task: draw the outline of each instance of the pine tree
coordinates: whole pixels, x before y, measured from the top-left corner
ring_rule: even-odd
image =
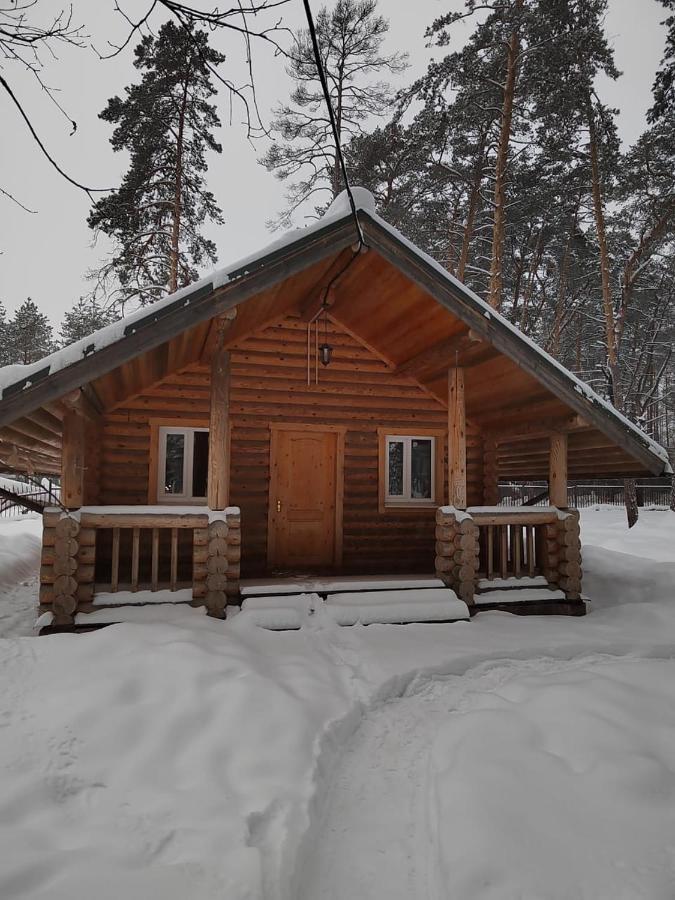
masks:
[[[447,240],[446,210],[450,201],[447,195],[452,188],[450,175],[442,160],[442,151],[446,138],[447,124],[443,116],[438,116],[425,108],[418,113],[409,125],[404,125],[398,115],[384,126],[375,128],[372,132],[354,137],[345,147],[345,157],[352,182],[370,190],[374,195],[378,211],[393,225],[403,230],[412,241],[431,255],[440,258],[446,250]]]
[[[139,83],[126,88],[124,99],[115,95],[99,117],[116,125],[111,140],[114,151],[127,150],[132,160],[119,190],[95,202],[87,224],[113,238],[113,256],[98,274],[99,282],[105,285],[112,277],[117,283],[113,299],[122,304],[131,300],[146,304],[196,279],[199,265],[216,262],[216,246],[201,233],[205,222],[223,223],[222,216],[212,193],[205,189],[206,151],[223,152],[212,133],[221,124],[210,98],[216,93],[211,73],[225,58],[209,46],[207,34],[166,22],[156,36],[146,35],[135,50],[135,67],[143,74]]]
[[[17,309],[13,317],[9,322],[7,327],[8,345],[8,363],[17,363],[26,365],[39,360],[53,351],[55,347],[51,325],[46,315],[42,314],[35,303],[31,298],[27,298]]]
[[[392,103],[393,93],[389,83],[373,79],[383,73],[399,73],[407,66],[405,54],[386,54],[381,49],[389,28],[388,20],[377,14],[377,0],[338,0],[333,10],[322,7],[316,18],[316,31],[341,144],[363,133],[368,118],[385,115]],[[279,137],[260,161],[281,180],[295,179],[287,189],[288,208],[280,215],[278,225],[288,226],[297,207],[307,200],[321,194],[335,198],[343,187],[335,145],[308,30],[304,29],[296,32],[288,73],[295,85],[289,103],[276,108],[271,130]]]
[[[465,0],[465,11],[444,14],[427,30],[427,36],[441,46],[450,44],[453,26],[460,20],[481,13],[465,47],[430,65],[427,75],[415,86],[421,99],[445,109],[452,122],[449,154],[456,177],[466,185],[465,214],[460,247],[453,250],[458,270],[464,274],[472,256],[471,268],[483,278],[486,297],[496,309],[507,301],[510,261],[507,254],[510,228],[521,219],[518,208],[525,197],[514,190],[514,166],[533,165],[539,157],[555,164],[570,156],[566,148],[575,115],[580,109],[580,97],[570,76],[581,47],[591,55],[596,71],[605,66],[610,75],[611,60],[598,59],[595,43],[602,40],[602,22],[595,13],[606,6],[606,0],[590,0],[583,4],[535,0]],[[555,141],[548,138],[555,120]]]
[[[664,21],[667,31],[666,44],[661,66],[656,75],[653,89],[654,103],[648,114],[649,121],[654,122],[668,116],[672,116],[675,111],[675,0],[659,0],[665,7],[674,12]]]
[[[81,296],[73,307],[65,313],[60,329],[60,341],[62,346],[67,346],[89,335],[114,321],[117,317],[113,309],[106,307],[93,295],[86,299]]]

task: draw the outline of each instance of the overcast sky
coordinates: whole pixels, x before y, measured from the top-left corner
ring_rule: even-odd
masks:
[[[102,248],[92,247],[92,234],[85,222],[91,203],[85,195],[63,181],[42,157],[4,93],[0,98],[0,185],[38,213],[28,214],[0,195],[0,298],[10,312],[30,295],[56,324],[80,295],[87,292],[86,272],[101,258]],[[111,127],[97,118],[108,98],[119,92],[136,76],[131,47],[115,59],[100,61],[92,50],[65,48],[47,71],[47,82],[60,88],[59,99],[79,126],[72,138],[66,123],[22,72],[5,69],[55,158],[78,180],[94,187],[117,186],[126,163],[122,154],[113,154],[109,144]],[[226,224],[208,231],[218,247],[219,263],[224,265],[255,250],[271,239],[265,223],[283,206],[283,186],[256,161],[267,145],[265,141],[247,142],[240,108],[234,106],[231,125],[228,98],[220,97],[222,155],[210,155],[209,185],[223,211]],[[622,141],[631,143],[643,130],[654,74],[661,58],[664,42],[664,7],[655,0],[611,0],[607,27],[622,78],[601,85],[602,99],[621,110],[619,124]],[[412,68],[403,76],[406,80],[424,71],[430,55],[423,37],[425,26],[450,6],[458,8],[461,0],[380,0],[380,11],[390,19],[389,48],[408,51]],[[112,11],[114,0],[74,0],[74,20],[84,22],[92,43],[104,50],[107,39],[118,40],[124,35],[122,19]],[[282,59],[261,47],[254,48],[259,99],[264,114],[290,91]],[[280,11],[291,28],[303,23],[302,0],[292,0]],[[243,55],[239,43],[217,45],[229,53],[227,65],[236,68]],[[132,15],[145,8],[150,0],[126,0],[125,7]],[[61,7],[57,0],[47,0],[46,8]],[[458,42],[464,26],[458,25]]]

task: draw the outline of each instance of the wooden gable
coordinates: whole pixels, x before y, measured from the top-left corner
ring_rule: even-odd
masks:
[[[53,374],[37,374],[4,391],[0,406],[0,464],[16,468],[31,465],[43,472],[59,471],[63,422],[72,403],[85,404],[94,417],[117,409],[135,397],[150,396],[178,372],[204,371],[213,351],[216,322],[227,315],[226,346],[236,347],[283,317],[297,317],[299,334],[319,308],[327,285],[340,274],[328,297],[330,315],[335,327],[373,355],[388,374],[416,385],[425,397],[446,405],[448,367],[464,368],[467,420],[496,446],[500,477],[541,477],[544,440],[552,431],[570,432],[571,476],[661,474],[668,466],[653,444],[499,317],[376,218],[359,211],[368,247],[353,257],[354,226],[349,217],[331,223],[226,275],[221,286],[200,285],[193,292],[134,322],[120,340]],[[355,399],[352,413],[357,420],[359,405]]]

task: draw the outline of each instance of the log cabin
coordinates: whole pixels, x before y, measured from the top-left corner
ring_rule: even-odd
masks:
[[[287,235],[256,254],[136,312],[37,363],[0,369],[0,464],[13,469],[60,475],[62,508],[45,510],[40,586],[41,609],[53,611],[57,626],[73,626],[75,614],[120,591],[164,591],[222,617],[227,603],[239,603],[240,580],[289,576],[428,575],[440,580],[472,607],[481,589],[523,577],[543,581],[563,599],[549,611],[583,614],[578,513],[567,507],[567,479],[669,473],[668,453],[375,213],[371,194],[357,187],[353,209],[342,195],[318,223]],[[548,507],[499,507],[499,479],[548,479]]]

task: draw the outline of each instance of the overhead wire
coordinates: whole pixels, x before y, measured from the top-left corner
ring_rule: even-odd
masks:
[[[362,228],[358,216],[357,209],[345,162],[325,71],[322,61],[314,22],[309,0],[303,1],[316,66],[326,105],[336,150],[336,154],[349,202],[352,217],[357,231],[358,243],[349,260],[330,279],[323,290],[320,307],[308,324],[307,341],[307,383],[310,384],[310,353],[312,325],[316,322],[316,366],[315,379],[318,384],[318,320],[323,313],[325,318],[324,325],[326,343],[328,338],[328,297],[331,289],[337,281],[352,265],[366,245]]]
[[[349,200],[351,211],[357,230],[359,242],[359,249],[365,245],[364,235],[358,218],[356,205],[347,172],[332,104],[326,76],[322,61],[312,13],[309,0],[303,0],[316,65],[326,104],[341,172]]]

